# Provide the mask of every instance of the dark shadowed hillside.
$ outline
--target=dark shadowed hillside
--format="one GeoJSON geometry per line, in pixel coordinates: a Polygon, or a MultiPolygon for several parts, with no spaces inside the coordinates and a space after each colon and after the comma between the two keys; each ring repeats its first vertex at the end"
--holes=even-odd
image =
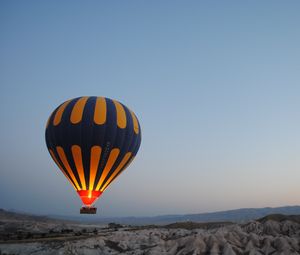
{"type": "Polygon", "coordinates": [[[55,219],[44,216],[39,216],[31,214],[21,213],[13,212],[0,209],[0,221],[29,221],[48,222],[52,221],[51,222],[55,221],[55,219]]]}
{"type": "Polygon", "coordinates": [[[278,222],[288,221],[295,222],[300,224],[300,215],[290,215],[274,214],[270,214],[272,215],[268,215],[260,219],[257,220],[262,223],[263,223],[270,220],[278,222]]]}

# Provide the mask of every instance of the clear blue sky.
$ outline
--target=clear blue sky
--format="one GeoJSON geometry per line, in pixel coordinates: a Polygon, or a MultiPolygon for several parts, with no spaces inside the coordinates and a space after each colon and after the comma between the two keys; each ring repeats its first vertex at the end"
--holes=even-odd
{"type": "Polygon", "coordinates": [[[97,204],[101,216],[137,216],[165,214],[193,213],[247,207],[279,206],[300,204],[300,14],[300,1],[74,1],[0,1],[0,165],[0,207],[44,214],[77,214],[81,203],[76,193],[54,164],[47,151],[44,139],[44,130],[47,118],[56,106],[67,99],[84,95],[105,96],[119,100],[135,111],[141,123],[143,138],[140,150],[134,162],[106,191],[97,204]]]}

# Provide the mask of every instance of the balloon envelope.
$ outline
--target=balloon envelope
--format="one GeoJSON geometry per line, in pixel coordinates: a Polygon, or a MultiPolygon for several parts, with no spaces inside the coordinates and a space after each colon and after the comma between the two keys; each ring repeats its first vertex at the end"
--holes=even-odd
{"type": "Polygon", "coordinates": [[[65,102],[58,106],[49,117],[45,134],[47,147],[53,159],[59,168],[75,189],[83,202],[87,206],[91,206],[95,201],[132,161],[137,153],[141,142],[141,130],[139,122],[136,116],[129,108],[117,101],[108,98],[100,97],[79,97],[65,102]]]}

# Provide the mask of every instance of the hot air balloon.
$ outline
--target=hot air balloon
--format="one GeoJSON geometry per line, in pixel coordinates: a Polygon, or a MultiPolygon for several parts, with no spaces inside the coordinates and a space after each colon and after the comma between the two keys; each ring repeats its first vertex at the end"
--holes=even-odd
{"type": "Polygon", "coordinates": [[[139,149],[141,141],[141,130],[139,122],[134,112],[118,101],[103,97],[79,97],[65,102],[56,108],[50,116],[47,123],[45,135],[47,147],[52,158],[58,167],[68,180],[77,192],[84,205],[79,212],[95,214],[97,209],[93,206],[95,202],[113,181],[121,174],[132,161],[136,155],[139,149]]]}

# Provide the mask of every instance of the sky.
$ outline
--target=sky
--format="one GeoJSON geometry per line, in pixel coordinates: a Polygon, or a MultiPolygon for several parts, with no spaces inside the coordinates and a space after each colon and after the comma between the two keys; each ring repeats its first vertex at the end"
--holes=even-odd
{"type": "Polygon", "coordinates": [[[78,215],[81,202],[78,196],[52,160],[47,150],[44,136],[46,121],[53,110],[65,100],[80,96],[103,96],[119,100],[135,112],[140,122],[142,130],[142,141],[140,149],[134,161],[105,192],[97,202],[98,215],[114,217],[196,213],[242,208],[271,206],[300,205],[300,40],[300,1],[170,1],[18,1],[2,0],[0,7],[0,207],[39,214],[78,215]]]}

